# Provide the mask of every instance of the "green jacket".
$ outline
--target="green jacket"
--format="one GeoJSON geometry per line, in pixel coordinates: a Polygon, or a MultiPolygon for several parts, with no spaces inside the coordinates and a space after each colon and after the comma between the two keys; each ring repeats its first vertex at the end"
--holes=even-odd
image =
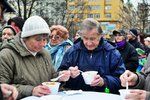
{"type": "Polygon", "coordinates": [[[38,52],[36,56],[31,55],[31,53],[27,51],[20,41],[20,37],[18,36],[16,37],[4,45],[3,46],[1,51],[0,52],[0,82],[4,83],[13,84],[17,89],[19,93],[18,99],[28,96],[32,95],[32,91],[35,86],[39,85],[43,82],[48,81],[50,81],[50,79],[56,77],[57,75],[52,66],[51,59],[48,53],[44,48],[39,52],[38,52]]]}

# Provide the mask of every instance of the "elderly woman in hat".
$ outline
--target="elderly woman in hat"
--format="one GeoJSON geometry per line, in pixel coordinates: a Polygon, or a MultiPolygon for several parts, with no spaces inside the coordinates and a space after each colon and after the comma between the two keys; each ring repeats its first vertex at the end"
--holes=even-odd
{"type": "Polygon", "coordinates": [[[135,72],[138,66],[138,55],[135,49],[130,43],[126,41],[126,35],[124,30],[117,30],[119,31],[115,30],[114,29],[113,33],[116,45],[117,45],[117,48],[121,54],[122,58],[123,58],[126,69],[131,71],[134,72],[135,72]]]}
{"type": "Polygon", "coordinates": [[[63,26],[59,25],[54,25],[50,28],[51,32],[51,33],[49,37],[50,41],[49,42],[45,47],[49,52],[52,58],[53,66],[54,64],[54,68],[56,71],[59,67],[61,63],[63,56],[69,47],[70,47],[74,44],[68,39],[69,37],[69,33],[67,29],[63,26]]]}
{"type": "Polygon", "coordinates": [[[50,81],[50,79],[55,77],[59,74],[65,74],[58,80],[61,81],[66,81],[68,80],[70,76],[70,72],[68,71],[62,71],[58,73],[53,69],[53,67],[51,63],[51,59],[50,57],[44,48],[43,48],[47,42],[50,32],[49,27],[45,20],[38,16],[32,16],[26,20],[25,25],[24,23],[22,34],[17,36],[3,46],[1,51],[0,52],[0,82],[4,83],[13,84],[17,89],[19,93],[18,95],[18,99],[31,95],[40,96],[46,95],[51,93],[51,92],[47,86],[45,86],[41,85],[41,83],[46,81],[50,81]]]}

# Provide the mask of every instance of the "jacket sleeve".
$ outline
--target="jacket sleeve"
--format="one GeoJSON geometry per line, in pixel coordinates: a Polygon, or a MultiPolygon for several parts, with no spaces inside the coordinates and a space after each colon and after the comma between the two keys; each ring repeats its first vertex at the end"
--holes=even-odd
{"type": "Polygon", "coordinates": [[[30,85],[26,85],[16,84],[18,85],[14,84],[13,85],[17,88],[18,92],[19,93],[17,98],[20,99],[24,97],[31,96],[32,95],[32,91],[34,88],[35,87],[30,85]]]}
{"type": "Polygon", "coordinates": [[[15,68],[14,65],[15,65],[14,61],[15,62],[10,52],[8,55],[8,51],[6,55],[6,49],[5,51],[1,51],[0,54],[0,83],[4,83],[11,84],[15,86],[16,86],[16,87],[19,92],[18,98],[21,98],[26,96],[30,96],[32,93],[32,89],[35,87],[28,85],[26,85],[16,84],[12,82],[13,78],[13,76],[18,72],[14,72],[15,68]]]}
{"type": "Polygon", "coordinates": [[[126,63],[125,61],[126,65],[126,68],[131,71],[134,72],[135,72],[137,68],[139,63],[138,62],[138,55],[134,47],[132,46],[129,51],[129,54],[127,55],[129,55],[127,59],[126,57],[126,63]]]}
{"type": "Polygon", "coordinates": [[[2,91],[0,86],[0,100],[3,100],[3,96],[2,91]]]}
{"type": "Polygon", "coordinates": [[[146,99],[144,100],[150,100],[150,92],[146,92],[146,99]]]}
{"type": "MultiPolygon", "coordinates": [[[[67,50],[63,57],[60,67],[58,68],[59,72],[61,70],[69,70],[67,69],[71,66],[76,66],[76,62],[78,58],[78,54],[80,53],[72,54],[75,52],[69,52],[72,50],[67,50]]],[[[72,49],[71,47],[70,49],[72,49]]]]}
{"type": "Polygon", "coordinates": [[[112,51],[109,61],[110,65],[109,63],[110,72],[107,76],[107,74],[104,76],[105,84],[110,90],[111,93],[118,93],[118,91],[121,87],[121,83],[119,78],[121,74],[123,74],[125,70],[125,67],[121,56],[118,50],[113,50],[115,51],[112,51]]]}

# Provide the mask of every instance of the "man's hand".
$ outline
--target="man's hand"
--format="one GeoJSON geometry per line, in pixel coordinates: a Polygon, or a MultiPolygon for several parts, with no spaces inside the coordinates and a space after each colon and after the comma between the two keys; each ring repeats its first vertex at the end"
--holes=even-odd
{"type": "Polygon", "coordinates": [[[77,66],[73,67],[69,67],[70,73],[71,71],[71,76],[72,78],[76,78],[78,75],[79,77],[80,71],[77,66]]]}
{"type": "Polygon", "coordinates": [[[69,80],[70,76],[70,71],[68,70],[63,70],[65,71],[60,71],[59,74],[60,75],[64,74],[63,75],[63,76],[59,78],[59,81],[64,81],[64,82],[69,80]]]}
{"type": "Polygon", "coordinates": [[[128,70],[127,70],[120,76],[121,84],[124,88],[126,85],[126,83],[127,81],[129,86],[134,86],[136,83],[138,79],[138,76],[134,73],[128,70]]]}
{"type": "Polygon", "coordinates": [[[102,87],[104,84],[104,80],[101,76],[100,78],[100,75],[96,75],[94,78],[94,79],[91,84],[91,86],[98,86],[102,87]]]}
{"type": "Polygon", "coordinates": [[[125,98],[127,100],[146,100],[146,91],[144,90],[134,89],[129,91],[131,92],[128,94],[127,95],[125,98]]]}

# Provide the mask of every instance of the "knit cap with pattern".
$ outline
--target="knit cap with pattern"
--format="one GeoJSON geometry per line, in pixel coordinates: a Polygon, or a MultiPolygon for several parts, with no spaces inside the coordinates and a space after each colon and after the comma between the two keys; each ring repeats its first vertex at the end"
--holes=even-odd
{"type": "Polygon", "coordinates": [[[28,18],[25,22],[23,26],[23,28],[21,36],[22,38],[29,37],[34,35],[43,34],[48,34],[49,35],[50,34],[50,30],[48,25],[44,19],[38,16],[31,16],[33,17],[28,18]]]}

